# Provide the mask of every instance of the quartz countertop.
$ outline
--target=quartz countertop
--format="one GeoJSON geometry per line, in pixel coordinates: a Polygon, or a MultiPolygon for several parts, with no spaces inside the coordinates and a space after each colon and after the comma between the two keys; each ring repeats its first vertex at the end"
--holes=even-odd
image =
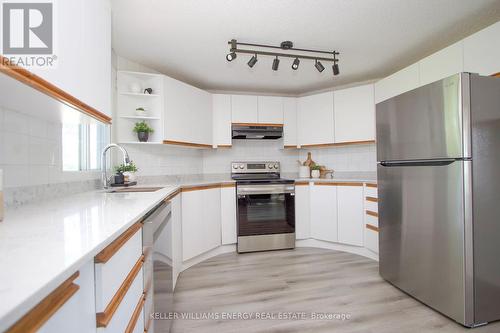
{"type": "Polygon", "coordinates": [[[355,182],[372,183],[376,183],[377,179],[376,172],[334,172],[332,178],[300,178],[298,173],[282,173],[283,178],[293,179],[296,181],[323,182],[355,182]]]}
{"type": "MultiPolygon", "coordinates": [[[[0,222],[0,300],[0,331],[4,331],[76,271],[154,207],[162,200],[183,187],[228,183],[234,183],[229,174],[213,174],[209,175],[165,176],[140,177],[138,187],[152,185],[164,187],[156,192],[111,193],[101,190],[91,191],[10,208],[6,210],[4,221],[0,222]]],[[[338,173],[331,179],[300,179],[297,173],[283,174],[283,178],[308,181],[341,181],[372,182],[376,181],[375,173],[338,173]]]]}

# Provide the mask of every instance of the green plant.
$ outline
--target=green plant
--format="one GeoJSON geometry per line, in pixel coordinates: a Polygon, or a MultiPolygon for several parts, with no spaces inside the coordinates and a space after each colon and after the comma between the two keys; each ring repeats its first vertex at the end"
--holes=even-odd
{"type": "Polygon", "coordinates": [[[145,121],[141,121],[136,123],[133,129],[134,132],[139,133],[150,133],[154,132],[154,129],[150,127],[149,126],[145,121]]]}
{"type": "Polygon", "coordinates": [[[309,168],[312,170],[321,170],[321,166],[319,165],[314,165],[309,168]]]}
{"type": "Polygon", "coordinates": [[[142,107],[139,107],[135,109],[138,111],[144,111],[146,110],[142,107]]]}
{"type": "Polygon", "coordinates": [[[131,172],[137,172],[138,170],[136,166],[133,161],[130,161],[130,162],[128,165],[122,164],[116,167],[115,168],[116,173],[131,172]]]}

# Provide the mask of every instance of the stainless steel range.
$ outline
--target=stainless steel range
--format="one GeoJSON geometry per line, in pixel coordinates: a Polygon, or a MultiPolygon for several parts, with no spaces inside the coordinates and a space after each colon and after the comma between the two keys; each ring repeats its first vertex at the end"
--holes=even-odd
{"type": "Polygon", "coordinates": [[[293,180],[281,179],[280,174],[280,163],[273,161],[269,162],[233,162],[231,166],[232,172],[232,178],[236,180],[238,235],[237,249],[239,253],[270,250],[286,249],[295,248],[295,189],[293,180]]]}

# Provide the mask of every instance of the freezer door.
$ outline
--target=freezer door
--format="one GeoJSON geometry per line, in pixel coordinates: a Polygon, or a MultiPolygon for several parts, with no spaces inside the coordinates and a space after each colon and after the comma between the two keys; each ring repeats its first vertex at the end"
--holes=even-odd
{"type": "Polygon", "coordinates": [[[385,166],[378,164],[379,228],[379,242],[380,272],[382,277],[397,287],[440,312],[463,324],[465,319],[464,264],[464,166],[471,161],[451,161],[433,162],[427,165],[420,163],[385,166]]]}
{"type": "MultiPolygon", "coordinates": [[[[377,161],[384,161],[471,157],[464,156],[463,137],[463,120],[462,99],[469,100],[462,94],[468,94],[468,89],[462,89],[462,81],[468,82],[469,74],[463,73],[421,87],[380,103],[376,105],[377,161]]],[[[468,120],[468,114],[464,119],[468,120]]],[[[466,150],[465,154],[470,155],[466,150]]]]}

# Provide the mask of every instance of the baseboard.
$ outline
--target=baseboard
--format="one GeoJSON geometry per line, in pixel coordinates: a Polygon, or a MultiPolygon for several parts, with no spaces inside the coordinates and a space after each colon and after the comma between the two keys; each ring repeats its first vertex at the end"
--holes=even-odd
{"type": "Polygon", "coordinates": [[[223,245],[209,251],[183,262],[181,272],[189,268],[190,267],[210,258],[221,254],[233,252],[236,252],[236,244],[232,244],[228,245],[223,245]]]}
{"type": "Polygon", "coordinates": [[[339,251],[351,253],[363,256],[373,260],[378,261],[379,259],[377,254],[363,247],[354,246],[323,241],[310,238],[311,239],[296,240],[296,247],[309,247],[326,249],[339,251]]]}

